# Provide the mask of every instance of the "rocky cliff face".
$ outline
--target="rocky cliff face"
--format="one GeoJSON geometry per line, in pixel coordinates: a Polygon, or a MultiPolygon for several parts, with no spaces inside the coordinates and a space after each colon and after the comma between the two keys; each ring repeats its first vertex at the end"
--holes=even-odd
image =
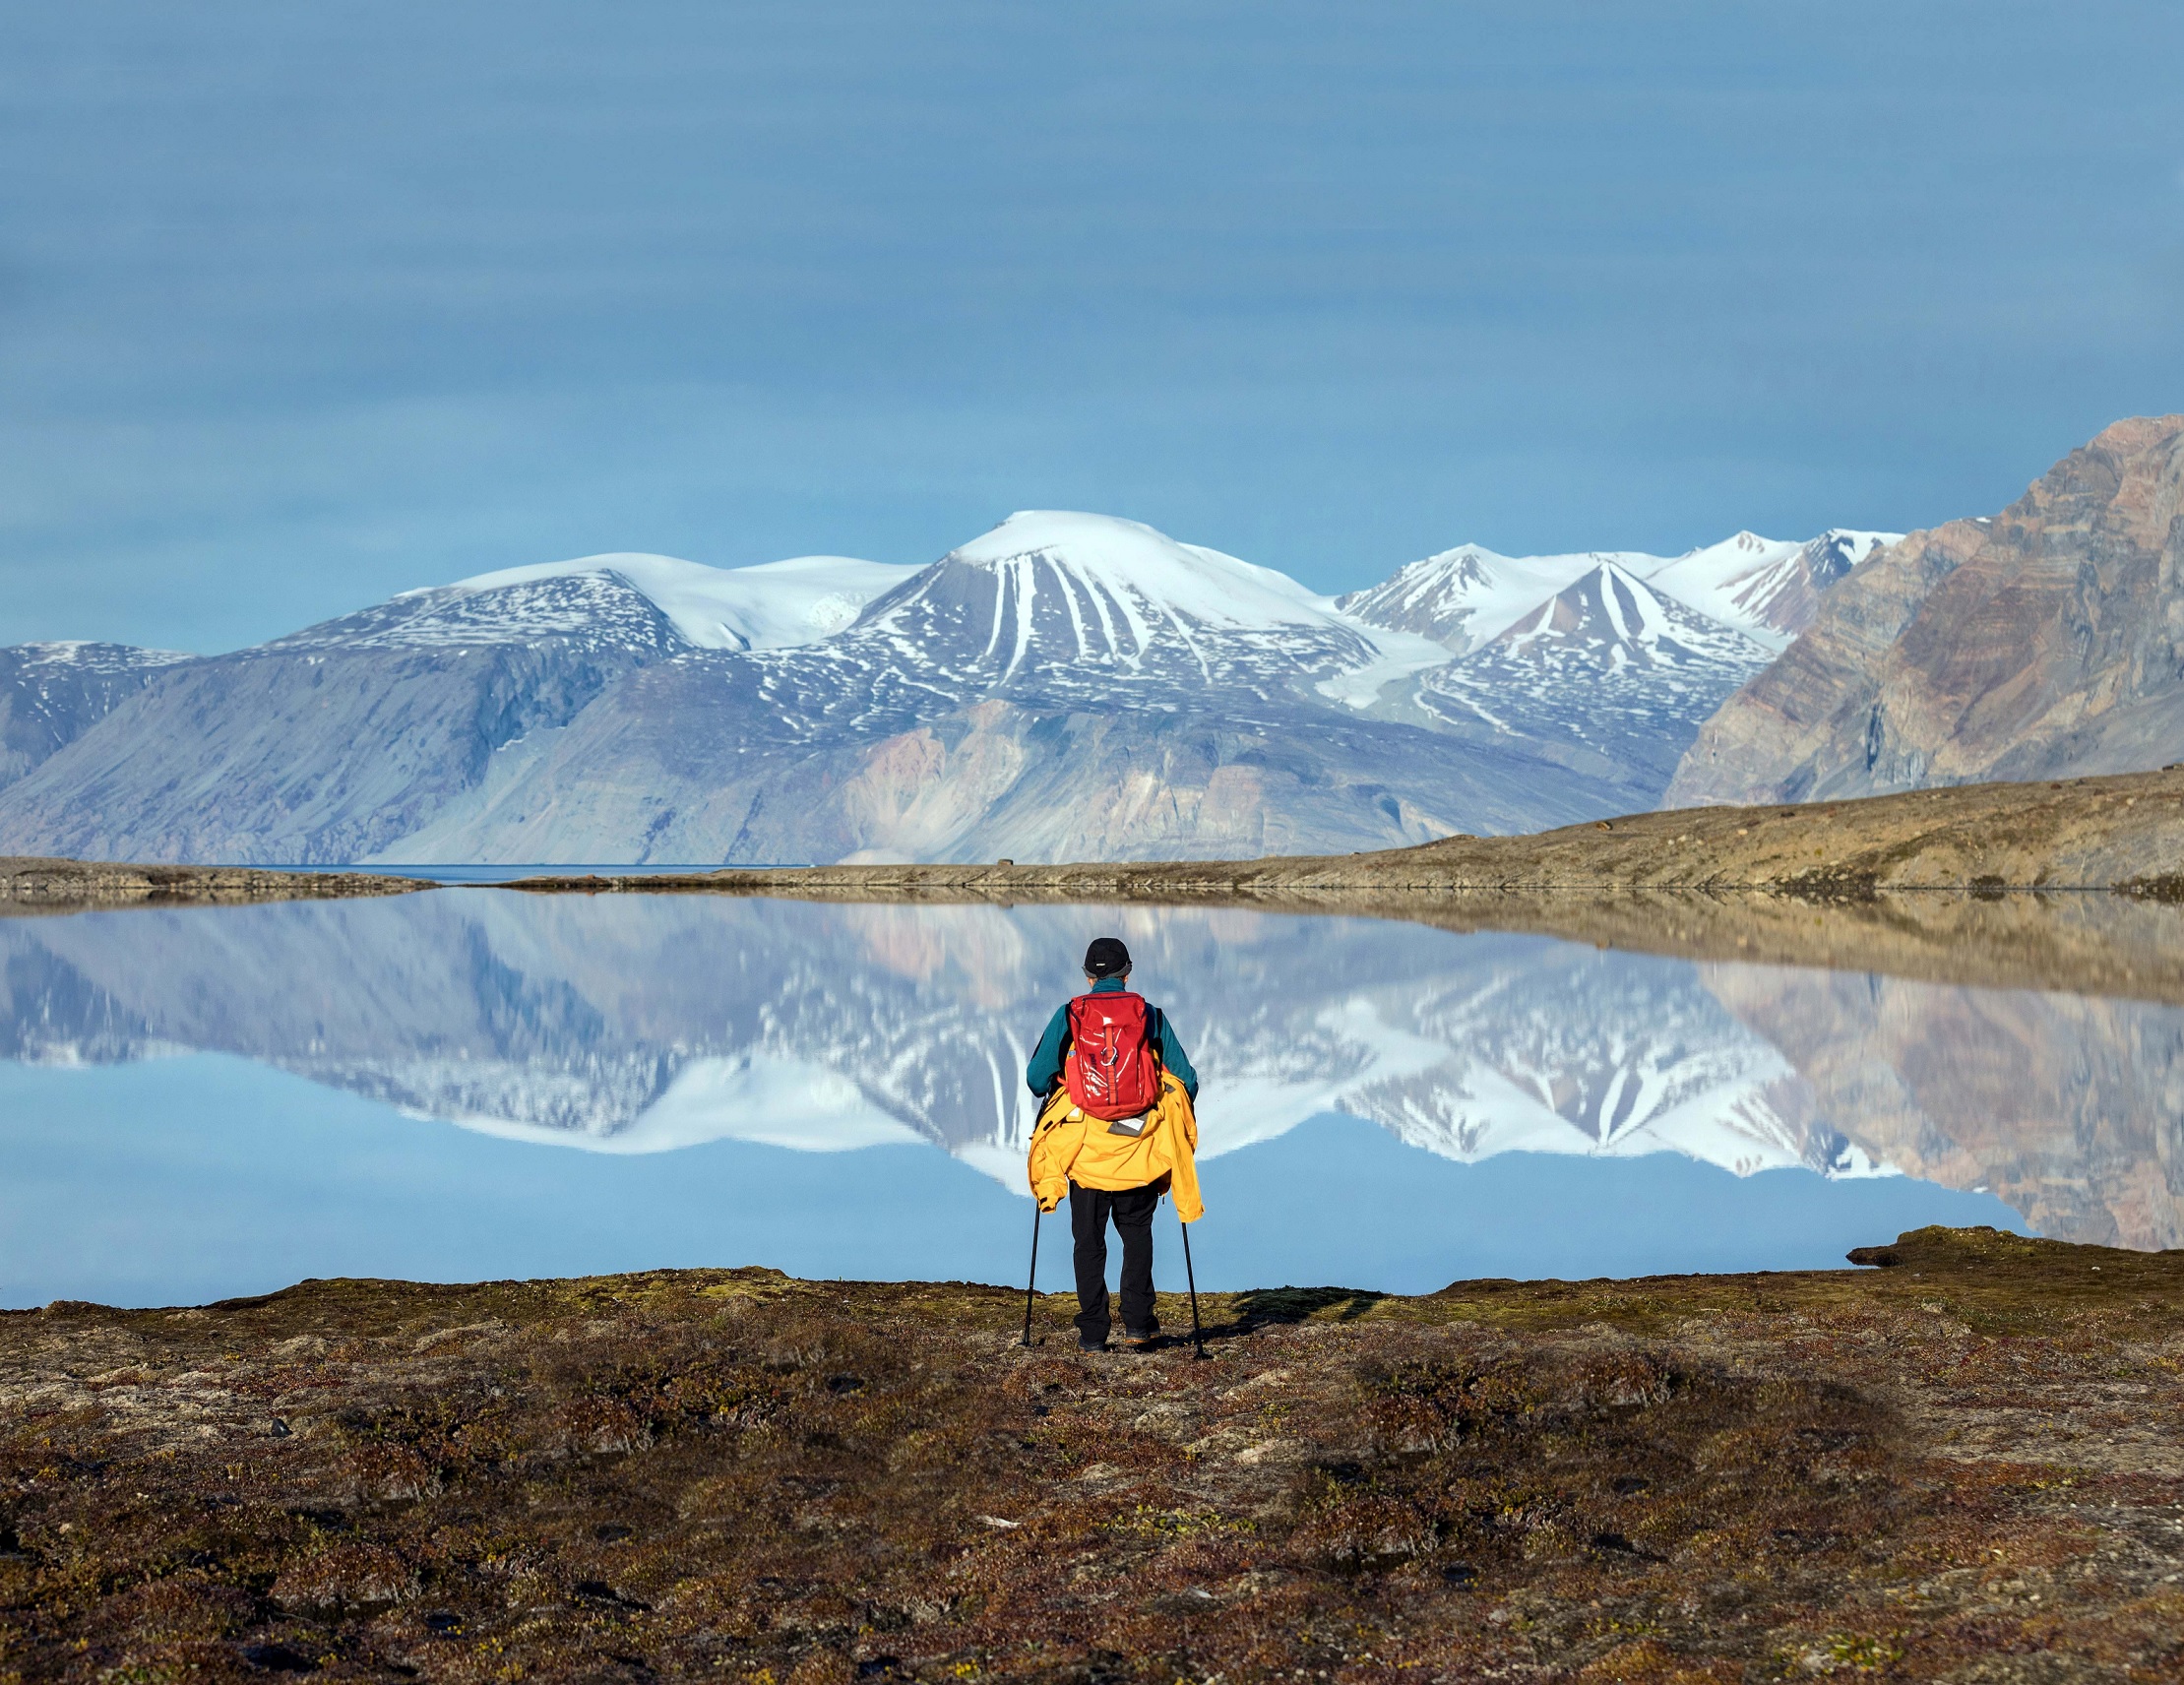
{"type": "Polygon", "coordinates": [[[254,650],[164,666],[57,755],[0,794],[0,828],[28,851],[101,859],[311,863],[358,860],[416,829],[481,779],[496,750],[566,723],[620,676],[689,646],[644,595],[598,577],[536,582],[495,593],[492,604],[456,590],[413,593],[254,650]]]}
{"type": "Polygon", "coordinates": [[[2184,737],[2184,414],[2121,421],[2064,460],[2010,509],[1991,519],[1954,522],[1878,551],[1828,593],[1809,632],[1728,702],[1699,733],[1664,796],[1665,805],[1820,799],[1972,781],[2147,770],[2179,759],[2184,737]]]}
{"type": "Polygon", "coordinates": [[[86,732],[163,669],[190,658],[180,654],[102,643],[62,642],[30,644],[0,650],[0,787],[22,778],[86,732]]]}

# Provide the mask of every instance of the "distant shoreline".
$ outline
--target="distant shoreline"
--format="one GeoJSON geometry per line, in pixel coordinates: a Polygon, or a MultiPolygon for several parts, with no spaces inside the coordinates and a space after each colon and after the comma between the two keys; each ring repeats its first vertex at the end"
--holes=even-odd
{"type": "MultiPolygon", "coordinates": [[[[1403,850],[1336,856],[1147,863],[865,865],[552,874],[499,881],[497,887],[536,894],[692,894],[906,905],[1113,904],[1245,907],[1270,912],[1397,918],[1454,930],[1509,930],[1681,958],[1869,970],[1951,984],[2040,987],[2184,1003],[2184,944],[2175,940],[2184,897],[2184,770],[2034,783],[1970,785],[1840,802],[1652,812],[1521,837],[1452,839],[1403,850]]],[[[354,870],[110,864],[53,859],[0,859],[0,916],[141,905],[219,905],[395,895],[440,887],[426,878],[354,870]]]]}
{"type": "Polygon", "coordinates": [[[295,900],[353,899],[405,894],[438,887],[429,881],[351,869],[322,870],[275,867],[118,863],[31,856],[0,856],[0,916],[159,905],[241,905],[295,900]]]}
{"type": "Polygon", "coordinates": [[[719,870],[713,873],[546,875],[513,884],[530,891],[672,891],[887,899],[989,900],[1042,897],[1162,902],[1213,897],[1241,899],[1297,894],[1424,895],[1493,893],[1657,891],[1759,892],[1810,900],[1852,900],[1891,890],[2116,890],[2156,899],[2184,899],[2184,767],[2160,772],[2024,783],[1980,783],[1841,801],[1654,811],[1508,837],[1458,837],[1398,850],[1234,860],[1013,864],[884,864],[719,870]]]}

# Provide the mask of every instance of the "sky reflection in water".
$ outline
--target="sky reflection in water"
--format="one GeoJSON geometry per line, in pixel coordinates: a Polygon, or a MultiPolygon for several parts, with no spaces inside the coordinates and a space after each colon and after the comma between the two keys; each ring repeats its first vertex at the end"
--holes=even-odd
{"type": "MultiPolygon", "coordinates": [[[[1139,957],[1139,984],[1172,1013],[1202,1072],[1207,1221],[1194,1232],[1204,1285],[1340,1284],[1417,1292],[1463,1278],[1821,1266],[1922,1221],[1987,1222],[2126,1245],[2177,1245],[2179,1201],[2170,1186],[2184,1013],[2157,1005],[1775,967],[1697,965],[1530,938],[1229,910],[854,906],[679,897],[549,898],[459,889],[386,901],[90,914],[0,923],[0,1301],[189,1302],[336,1274],[457,1279],[706,1264],[768,1263],[806,1276],[1020,1279],[1031,1213],[1022,1190],[1023,1060],[1092,934],[1119,930],[1139,957]]],[[[1066,1281],[1058,1228],[1042,1285],[1066,1281]]],[[[1160,1274],[1180,1274],[1170,1216],[1160,1274]]]]}

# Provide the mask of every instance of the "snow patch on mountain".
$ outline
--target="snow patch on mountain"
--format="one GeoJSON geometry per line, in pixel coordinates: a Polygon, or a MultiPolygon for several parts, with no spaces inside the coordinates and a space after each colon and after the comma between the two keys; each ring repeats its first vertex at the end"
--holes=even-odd
{"type": "Polygon", "coordinates": [[[93,641],[44,641],[13,646],[5,652],[26,674],[80,673],[101,675],[142,672],[198,658],[186,653],[93,641]]]}
{"type": "Polygon", "coordinates": [[[1124,684],[1148,707],[1221,687],[1256,702],[1385,660],[1382,637],[1287,577],[1204,546],[1183,543],[1140,523],[1077,512],[1021,511],[879,599],[828,650],[866,668],[883,667],[964,700],[1032,687],[1053,698],[1116,701],[1124,684]]]}
{"type": "Polygon", "coordinates": [[[1020,511],[942,559],[1013,573],[1024,579],[1029,601],[1043,583],[1088,600],[1105,600],[1146,621],[1165,620],[1233,628],[1325,624],[1335,617],[1332,603],[1280,573],[1208,547],[1178,541],[1147,525],[1114,517],[1069,511],[1020,511]]]}
{"type": "Polygon", "coordinates": [[[1774,653],[1747,635],[1661,593],[1617,564],[1597,568],[1523,617],[1478,652],[1428,674],[1420,684],[1419,705],[1449,724],[1571,744],[1661,780],[1720,702],[1769,663],[1774,653]]]}
{"type": "Polygon", "coordinates": [[[867,604],[921,570],[913,566],[885,564],[845,557],[817,555],[735,569],[720,569],[668,556],[641,553],[607,553],[561,562],[519,567],[474,576],[443,589],[483,593],[543,580],[612,574],[649,598],[690,643],[702,649],[752,650],[787,648],[819,641],[847,628],[867,604]]]}
{"type": "Polygon", "coordinates": [[[309,652],[414,651],[455,652],[552,645],[568,653],[657,658],[690,649],[688,641],[650,598],[615,572],[593,572],[539,577],[480,590],[458,586],[404,593],[385,601],[238,654],[239,659],[309,652]]]}
{"type": "Polygon", "coordinates": [[[1692,549],[1681,556],[1638,570],[1655,587],[1716,619],[1753,634],[1772,638],[1780,636],[1765,615],[1768,606],[1789,583],[1794,564],[1804,547],[1802,541],[1768,539],[1749,531],[1740,531],[1724,541],[1692,549]]]}
{"type": "Polygon", "coordinates": [[[1768,539],[1748,531],[1641,571],[1650,584],[1715,619],[1736,628],[1775,652],[1784,649],[1811,620],[1820,593],[1876,550],[1898,541],[1902,534],[1833,530],[1805,542],[1768,539]]]}
{"type": "Polygon", "coordinates": [[[1370,625],[1432,639],[1459,655],[1480,648],[1555,593],[1603,564],[1614,564],[1642,572],[1662,559],[1630,552],[1593,552],[1565,555],[1511,557],[1468,543],[1408,564],[1380,585],[1335,598],[1339,610],[1370,625]]]}
{"type": "Polygon", "coordinates": [[[1208,640],[1306,634],[1324,664],[1362,665],[1377,654],[1360,628],[1292,579],[1210,548],[1181,542],[1140,523],[1079,512],[1025,511],[1013,515],[872,604],[851,630],[851,641],[887,640],[904,660],[936,660],[955,673],[1009,677],[1027,669],[1092,662],[1131,671],[1176,669],[1211,676],[1208,640]]]}
{"type": "Polygon", "coordinates": [[[1387,700],[1391,690],[1404,690],[1415,676],[1447,664],[1453,657],[1447,646],[1413,633],[1367,626],[1361,628],[1375,655],[1363,665],[1344,670],[1315,685],[1320,694],[1359,711],[1372,709],[1387,700]]]}

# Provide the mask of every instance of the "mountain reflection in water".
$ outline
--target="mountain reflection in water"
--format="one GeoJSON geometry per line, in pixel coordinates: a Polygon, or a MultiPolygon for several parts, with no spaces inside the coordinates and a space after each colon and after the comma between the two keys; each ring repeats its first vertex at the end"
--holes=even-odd
{"type": "Polygon", "coordinates": [[[1227,1155],[1330,1112],[1370,1120],[1411,1147],[1464,1162],[1516,1152],[1620,1157],[1672,1152],[1742,1174],[1792,1166],[1838,1179],[1895,1173],[2000,1197],[2039,1233],[2152,1249],[2180,1244],[2184,1010],[2137,1001],[1931,984],[1855,973],[1664,960],[1523,936],[1449,933],[1407,923],[1218,909],[851,905],[673,896],[554,897],[453,889],[394,900],[87,914],[0,923],[0,1056],[32,1064],[101,1065],[182,1051],[224,1052],[495,1136],[615,1154],[652,1154],[728,1139],[826,1152],[924,1141],[1018,1191],[1030,1106],[1020,1075],[1047,1012],[1073,989],[1087,939],[1118,929],[1138,956],[1138,983],[1174,1015],[1204,1078],[1203,1155],[1227,1155]]]}

